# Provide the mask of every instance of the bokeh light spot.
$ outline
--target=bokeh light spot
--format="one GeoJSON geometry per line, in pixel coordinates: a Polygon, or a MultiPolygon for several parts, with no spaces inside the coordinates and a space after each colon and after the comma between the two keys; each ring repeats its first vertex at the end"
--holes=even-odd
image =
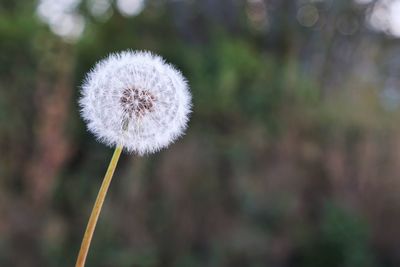
{"type": "Polygon", "coordinates": [[[301,25],[306,27],[310,27],[314,26],[317,22],[319,18],[319,13],[317,8],[313,5],[305,5],[300,8],[297,13],[297,19],[301,25]]]}
{"type": "Polygon", "coordinates": [[[117,5],[118,9],[123,16],[133,16],[137,15],[143,10],[144,6],[144,1],[142,0],[117,0],[117,5]]]}

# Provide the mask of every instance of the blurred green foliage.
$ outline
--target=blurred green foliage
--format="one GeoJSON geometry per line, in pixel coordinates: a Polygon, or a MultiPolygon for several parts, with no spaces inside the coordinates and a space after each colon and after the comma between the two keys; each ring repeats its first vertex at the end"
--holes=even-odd
{"type": "Polygon", "coordinates": [[[168,1],[148,0],[139,15],[125,17],[118,9],[118,1],[112,1],[106,17],[95,17],[88,8],[93,1],[79,1],[74,10],[85,19],[85,30],[77,40],[56,36],[40,18],[37,7],[42,2],[0,1],[0,157],[0,266],[70,266],[74,263],[88,216],[111,152],[86,131],[78,109],[79,87],[87,71],[100,59],[109,53],[126,49],[150,50],[161,55],[178,67],[188,79],[193,95],[193,113],[187,135],[167,150],[146,157],[124,156],[120,163],[95,234],[87,266],[160,266],[191,267],[202,266],[257,267],[261,266],[392,267],[399,266],[400,183],[398,179],[400,159],[397,95],[399,59],[396,55],[399,48],[398,40],[372,31],[365,22],[377,1],[362,6],[351,1],[227,1],[168,1]]]}

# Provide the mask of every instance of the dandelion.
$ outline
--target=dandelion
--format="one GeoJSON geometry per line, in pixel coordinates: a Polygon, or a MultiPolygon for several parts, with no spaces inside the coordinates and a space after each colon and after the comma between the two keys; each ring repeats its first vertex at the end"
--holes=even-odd
{"type": "Polygon", "coordinates": [[[90,244],[99,215],[119,157],[123,149],[141,155],[158,151],[167,146],[181,136],[186,128],[191,108],[191,96],[185,79],[177,69],[167,63],[160,57],[147,52],[138,52],[127,51],[111,55],[98,63],[87,75],[82,88],[82,95],[79,102],[81,109],[81,115],[87,124],[88,130],[94,134],[99,141],[116,148],[105,176],[90,217],[88,225],[83,239],[76,266],[80,267],[84,266],[90,244]]]}
{"type": "Polygon", "coordinates": [[[89,129],[101,141],[111,146],[123,146],[126,150],[140,154],[140,155],[157,151],[169,144],[182,134],[186,126],[190,109],[190,96],[185,79],[174,67],[165,63],[163,59],[146,52],[123,52],[119,54],[114,54],[99,62],[96,66],[87,76],[82,88],[82,98],[80,99],[81,113],[89,129]]]}

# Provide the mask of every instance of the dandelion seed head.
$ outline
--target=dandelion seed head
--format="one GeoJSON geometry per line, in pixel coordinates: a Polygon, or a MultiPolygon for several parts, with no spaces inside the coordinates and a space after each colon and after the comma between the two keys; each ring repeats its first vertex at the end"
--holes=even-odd
{"type": "Polygon", "coordinates": [[[87,124],[88,129],[101,141],[110,146],[122,145],[126,150],[140,154],[155,152],[165,147],[182,135],[186,127],[191,109],[191,97],[186,80],[179,71],[159,57],[148,52],[138,52],[126,51],[111,55],[97,63],[95,67],[88,73],[82,87],[82,95],[79,102],[81,107],[81,114],[87,124]]]}

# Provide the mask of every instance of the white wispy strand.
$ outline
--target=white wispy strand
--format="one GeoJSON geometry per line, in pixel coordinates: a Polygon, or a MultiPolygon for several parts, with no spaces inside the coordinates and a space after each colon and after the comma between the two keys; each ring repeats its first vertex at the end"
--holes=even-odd
{"type": "Polygon", "coordinates": [[[87,75],[82,87],[82,95],[79,101],[81,108],[81,114],[87,124],[88,129],[102,142],[110,146],[122,145],[126,150],[140,154],[155,152],[167,146],[181,136],[186,128],[191,108],[191,97],[186,80],[178,70],[166,62],[160,57],[147,52],[124,51],[120,53],[112,54],[99,62],[87,75]]]}

